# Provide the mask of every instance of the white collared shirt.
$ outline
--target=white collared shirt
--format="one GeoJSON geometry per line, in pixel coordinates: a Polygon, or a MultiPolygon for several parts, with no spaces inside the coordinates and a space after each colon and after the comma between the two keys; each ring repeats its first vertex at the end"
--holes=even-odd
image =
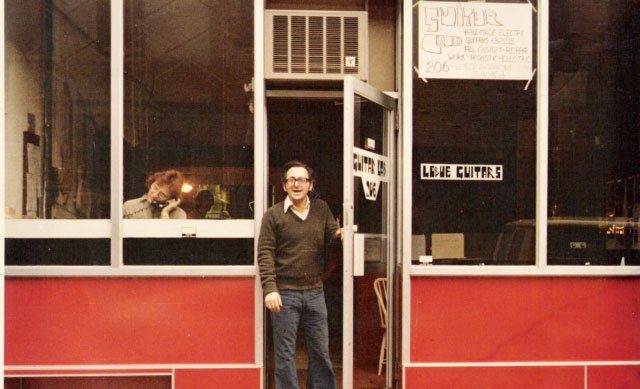
{"type": "Polygon", "coordinates": [[[284,202],[284,212],[286,213],[290,207],[292,207],[292,211],[303,220],[306,220],[310,210],[310,200],[307,195],[306,202],[306,204],[304,209],[301,213],[293,204],[293,203],[289,197],[290,196],[287,196],[284,202]]]}

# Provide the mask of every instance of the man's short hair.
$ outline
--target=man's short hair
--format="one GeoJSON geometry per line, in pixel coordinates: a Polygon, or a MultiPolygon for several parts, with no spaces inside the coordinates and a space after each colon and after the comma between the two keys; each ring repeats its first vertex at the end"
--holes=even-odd
{"type": "Polygon", "coordinates": [[[311,167],[304,163],[298,160],[293,160],[284,164],[282,170],[281,177],[281,181],[284,183],[287,179],[286,175],[288,171],[292,168],[297,167],[301,167],[307,170],[309,176],[310,182],[315,182],[315,173],[311,167]]]}

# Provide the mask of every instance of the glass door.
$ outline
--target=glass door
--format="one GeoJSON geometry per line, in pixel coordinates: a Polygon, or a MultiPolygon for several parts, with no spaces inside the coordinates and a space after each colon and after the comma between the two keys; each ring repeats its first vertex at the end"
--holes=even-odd
{"type": "Polygon", "coordinates": [[[390,305],[393,300],[389,294],[394,289],[392,284],[395,259],[395,161],[395,125],[396,99],[348,75],[344,81],[344,166],[343,179],[344,195],[343,214],[344,232],[343,255],[343,369],[342,373],[343,389],[357,387],[359,382],[354,382],[354,363],[364,356],[359,353],[369,341],[377,344],[375,357],[381,367],[380,373],[385,375],[386,388],[393,384],[392,323],[389,313],[394,311],[390,305]],[[362,337],[361,326],[356,324],[372,319],[370,315],[374,315],[380,326],[379,337],[362,337]],[[360,306],[366,291],[376,290],[376,302],[379,310],[364,309],[360,306]]]}

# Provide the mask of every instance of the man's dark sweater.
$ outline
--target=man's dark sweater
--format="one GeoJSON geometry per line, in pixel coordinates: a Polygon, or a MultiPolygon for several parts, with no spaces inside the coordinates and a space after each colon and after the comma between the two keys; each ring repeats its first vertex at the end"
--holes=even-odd
{"type": "Polygon", "coordinates": [[[291,208],[284,212],[284,202],[280,202],[271,207],[265,214],[262,223],[258,246],[258,260],[264,296],[272,292],[285,289],[294,289],[299,290],[310,289],[322,286],[321,275],[323,271],[323,262],[325,246],[334,240],[336,232],[339,227],[331,212],[329,207],[323,200],[313,199],[310,204],[309,214],[305,220],[296,215],[291,208]]]}

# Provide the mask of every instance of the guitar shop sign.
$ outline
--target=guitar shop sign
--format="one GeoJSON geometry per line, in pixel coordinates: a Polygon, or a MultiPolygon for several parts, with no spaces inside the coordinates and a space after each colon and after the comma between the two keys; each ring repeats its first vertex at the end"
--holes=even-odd
{"type": "Polygon", "coordinates": [[[354,176],[361,178],[364,193],[367,200],[376,201],[381,182],[388,182],[389,178],[387,169],[388,165],[388,157],[381,155],[362,149],[353,147],[354,159],[354,176]]]}
{"type": "Polygon", "coordinates": [[[532,5],[525,3],[514,4],[508,3],[476,2],[420,1],[418,7],[418,76],[425,79],[485,79],[508,80],[530,80],[532,76],[533,52],[532,5]]]}
{"type": "Polygon", "coordinates": [[[503,165],[482,165],[460,164],[443,164],[421,163],[420,170],[421,180],[446,180],[481,181],[502,181],[504,173],[503,165]]]}

